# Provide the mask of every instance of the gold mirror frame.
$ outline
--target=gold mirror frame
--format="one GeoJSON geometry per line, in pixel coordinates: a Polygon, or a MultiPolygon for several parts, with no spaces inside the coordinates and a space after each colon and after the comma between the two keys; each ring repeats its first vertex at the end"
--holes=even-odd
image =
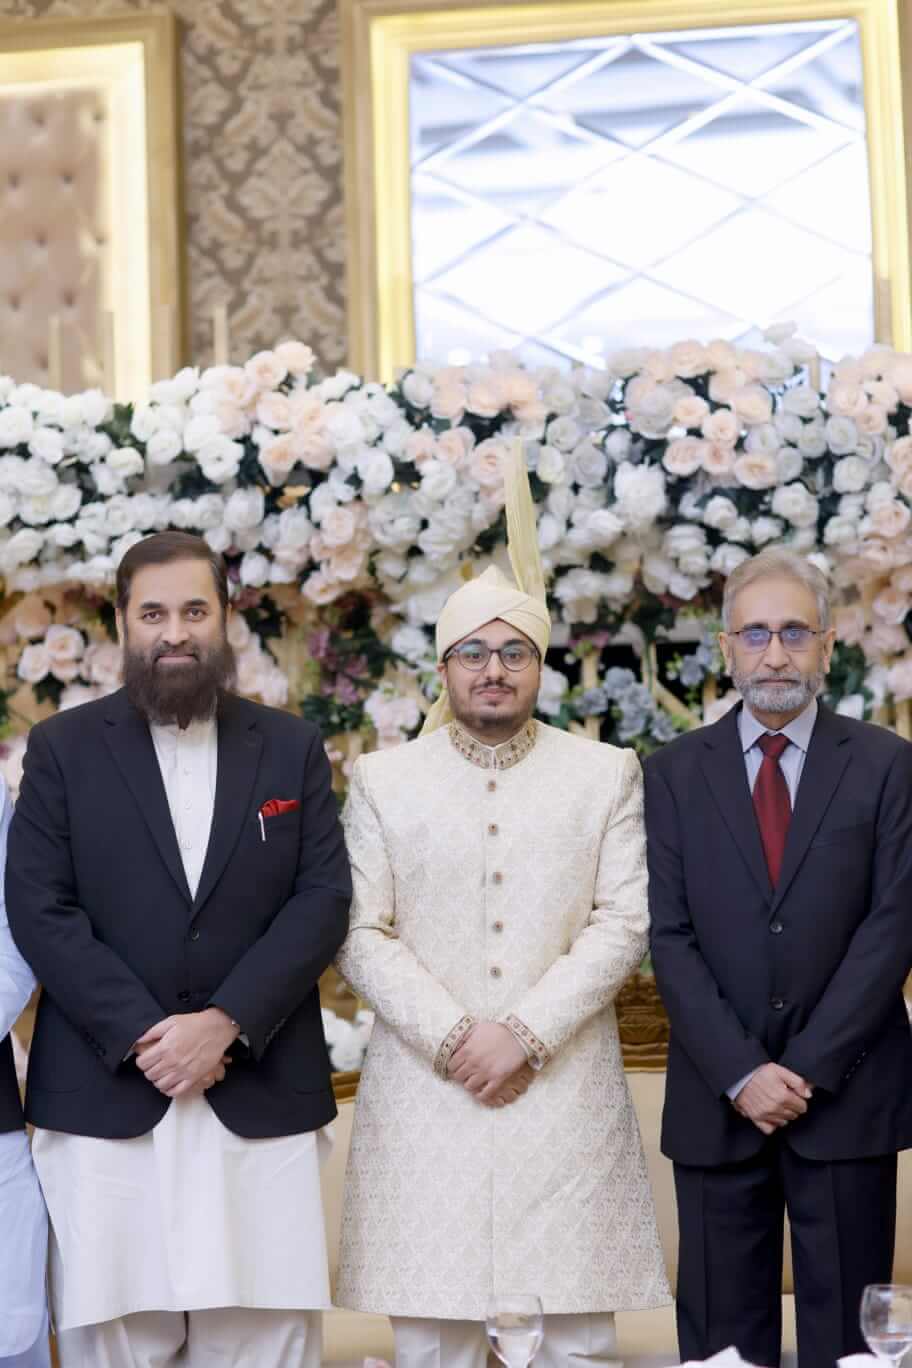
{"type": "Polygon", "coordinates": [[[912,349],[912,287],[909,262],[910,203],[905,150],[912,109],[903,78],[903,53],[912,33],[912,0],[767,0],[719,5],[710,0],[507,0],[483,5],[477,0],[339,0],[343,51],[349,363],[357,372],[385,381],[416,359],[410,233],[409,64],[413,53],[573,40],[646,32],[822,19],[854,20],[858,24],[862,51],[870,181],[876,337],[903,350],[912,349]]]}
{"type": "Polygon", "coordinates": [[[177,21],[172,13],[155,13],[85,18],[0,20],[0,87],[27,86],[30,92],[80,86],[98,90],[111,114],[111,271],[106,311],[112,316],[107,386],[119,400],[145,399],[151,381],[175,374],[185,355],[184,278],[180,160],[180,114],[177,21]]]}

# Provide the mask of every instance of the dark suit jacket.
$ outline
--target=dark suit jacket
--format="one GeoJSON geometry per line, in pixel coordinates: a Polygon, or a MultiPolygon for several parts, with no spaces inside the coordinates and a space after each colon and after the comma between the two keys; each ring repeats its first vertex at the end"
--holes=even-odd
{"type": "Polygon", "coordinates": [[[749,1157],[764,1143],[758,1128],[735,1112],[725,1092],[751,1070],[772,1059],[795,1071],[817,1088],[807,1113],[781,1133],[807,1159],[839,1160],[889,1153],[912,1145],[912,1036],[900,989],[912,965],[912,746],[887,730],[838,716],[821,705],[802,774],[777,889],[770,886],[749,788],[735,709],[715,725],[686,734],[651,757],[645,768],[652,953],[657,983],[670,1018],[671,1033],[662,1139],[664,1153],[682,1164],[712,1166],[749,1157]]]}
{"type": "Polygon", "coordinates": [[[11,1040],[8,1036],[0,1042],[0,1134],[23,1129],[24,1123],[14,1063],[11,1040]]]}
{"type": "Polygon", "coordinates": [[[168,1015],[219,1006],[241,1025],[250,1049],[234,1046],[235,1061],[207,1097],[223,1124],[242,1137],[268,1137],[315,1129],[336,1114],[316,983],[347,932],[350,877],[327,760],[318,730],[297,717],[227,694],[219,700],[217,785],[211,834],[196,898],[189,892],[149,727],[121,692],[42,721],[30,731],[22,787],[10,829],[6,881],[7,910],[12,934],[43,985],[30,1061],[25,1114],[36,1126],[98,1137],[124,1138],[149,1132],[170,1104],[126,1057],[137,1037],[168,1015]],[[257,814],[262,804],[273,798],[300,800],[300,808],[268,819],[263,842],[257,814]]]}

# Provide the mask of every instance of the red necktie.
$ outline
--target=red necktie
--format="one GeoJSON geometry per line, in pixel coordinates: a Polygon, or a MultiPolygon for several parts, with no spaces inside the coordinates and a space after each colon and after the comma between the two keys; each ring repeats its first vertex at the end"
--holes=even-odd
{"type": "Polygon", "coordinates": [[[787,783],[779,763],[780,758],[790,741],[785,735],[765,733],[757,740],[764,757],[753,788],[753,801],[770,879],[775,888],[778,882],[791,815],[791,806],[787,783]]]}

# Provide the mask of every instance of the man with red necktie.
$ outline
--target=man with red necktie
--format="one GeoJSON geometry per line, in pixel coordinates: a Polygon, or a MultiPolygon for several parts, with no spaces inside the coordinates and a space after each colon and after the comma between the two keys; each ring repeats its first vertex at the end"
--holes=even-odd
{"type": "Polygon", "coordinates": [[[912,966],[912,745],[885,729],[838,715],[817,702],[835,645],[825,578],[801,554],[771,547],[739,566],[726,583],[720,648],[744,703],[713,726],[686,734],[651,758],[645,769],[653,964],[672,1027],[661,1147],[674,1162],[680,1236],[677,1318],[682,1359],[702,1359],[733,1343],[747,1360],[773,1368],[780,1359],[783,1226],[786,1210],[791,1228],[800,1368],[830,1368],[838,1357],[864,1349],[857,1317],[863,1285],[891,1278],[896,1208],[896,1151],[912,1146],[912,1037],[901,988],[912,966]]]}

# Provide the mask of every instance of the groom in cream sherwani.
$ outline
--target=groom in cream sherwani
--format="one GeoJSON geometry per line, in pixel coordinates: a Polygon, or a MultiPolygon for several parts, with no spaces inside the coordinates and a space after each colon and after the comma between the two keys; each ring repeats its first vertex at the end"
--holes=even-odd
{"type": "MultiPolygon", "coordinates": [[[[669,1297],[637,1122],[625,1080],[613,1004],[617,992],[644,955],[648,936],[641,770],[635,754],[569,735],[532,719],[550,627],[542,593],[525,594],[493,567],[450,597],[437,626],[437,649],[446,692],[418,741],[358,759],[344,821],[354,883],[351,930],[336,963],[341,973],[378,1014],[358,1093],[343,1218],[339,1304],[392,1317],[398,1368],[484,1368],[486,1304],[497,1293],[538,1293],[545,1311],[545,1340],[538,1360],[555,1367],[570,1358],[598,1365],[616,1357],[613,1311],[663,1305],[669,1297]]],[[[513,554],[521,584],[536,579],[513,554]]]]}

